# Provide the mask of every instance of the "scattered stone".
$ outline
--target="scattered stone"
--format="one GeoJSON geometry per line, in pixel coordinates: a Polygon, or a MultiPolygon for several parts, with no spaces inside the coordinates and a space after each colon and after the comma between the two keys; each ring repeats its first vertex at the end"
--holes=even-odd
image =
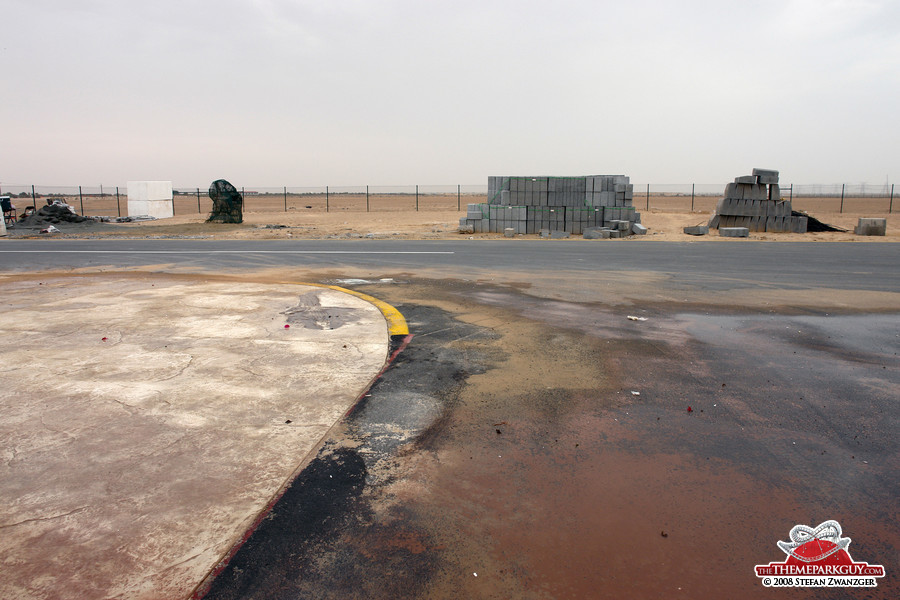
{"type": "Polygon", "coordinates": [[[515,235],[515,228],[504,228],[504,237],[509,238],[513,238],[515,235]]]}

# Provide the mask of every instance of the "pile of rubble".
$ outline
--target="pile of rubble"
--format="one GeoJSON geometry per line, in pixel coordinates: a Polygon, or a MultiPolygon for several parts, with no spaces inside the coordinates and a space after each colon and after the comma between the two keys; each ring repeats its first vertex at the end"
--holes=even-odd
{"type": "Polygon", "coordinates": [[[466,217],[459,220],[459,230],[463,233],[485,233],[544,234],[549,236],[557,231],[575,234],[595,233],[597,237],[622,237],[632,234],[644,234],[648,230],[640,224],[640,214],[635,211],[633,204],[633,186],[626,175],[597,175],[573,177],[518,177],[492,176],[488,178],[488,203],[468,204],[466,217]]]}
{"type": "Polygon", "coordinates": [[[51,204],[43,206],[35,212],[23,217],[18,220],[18,225],[33,228],[41,228],[63,222],[72,223],[81,223],[92,219],[78,215],[70,205],[59,201],[56,201],[51,204]]]}

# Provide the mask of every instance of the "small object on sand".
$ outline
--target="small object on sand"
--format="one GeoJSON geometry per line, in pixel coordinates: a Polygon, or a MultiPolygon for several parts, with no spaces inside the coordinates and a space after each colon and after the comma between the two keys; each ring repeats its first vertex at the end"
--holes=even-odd
{"type": "Polygon", "coordinates": [[[290,327],[290,325],[289,324],[285,324],[284,327],[285,329],[289,329],[290,327]]]}
{"type": "Polygon", "coordinates": [[[641,317],[629,315],[628,317],[627,315],[627,319],[633,321],[645,321],[649,320],[645,317],[641,317]]]}
{"type": "Polygon", "coordinates": [[[688,406],[687,408],[687,412],[689,413],[693,412],[693,410],[691,406],[688,406]]]}

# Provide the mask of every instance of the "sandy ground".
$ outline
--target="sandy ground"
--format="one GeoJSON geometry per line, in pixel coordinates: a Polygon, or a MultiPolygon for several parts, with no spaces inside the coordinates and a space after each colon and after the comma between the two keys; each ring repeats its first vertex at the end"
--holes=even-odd
{"type": "MultiPolygon", "coordinates": [[[[205,224],[205,215],[177,215],[170,219],[121,224],[58,224],[61,233],[50,235],[60,238],[94,238],[103,237],[244,239],[249,240],[278,239],[456,239],[463,238],[505,240],[501,234],[462,235],[458,233],[458,221],[466,214],[455,210],[383,211],[337,210],[326,212],[302,209],[284,211],[244,212],[244,224],[205,224]]],[[[820,212],[810,214],[822,221],[849,231],[838,233],[825,232],[801,234],[751,233],[747,239],[761,241],[900,242],[900,214],[820,212]],[[887,235],[883,237],[861,237],[851,233],[860,217],[879,217],[888,219],[887,235]]],[[[715,230],[709,235],[700,237],[683,234],[683,227],[707,223],[710,213],[651,208],[641,211],[642,221],[649,229],[647,236],[630,236],[625,242],[684,241],[739,243],[742,239],[720,238],[715,230]]],[[[50,237],[33,229],[18,227],[10,229],[8,239],[27,237],[50,237]]],[[[590,242],[620,243],[624,240],[594,240],[590,242]]],[[[578,236],[573,236],[570,242],[589,243],[578,236]]],[[[538,239],[535,234],[512,239],[538,239]]]]}

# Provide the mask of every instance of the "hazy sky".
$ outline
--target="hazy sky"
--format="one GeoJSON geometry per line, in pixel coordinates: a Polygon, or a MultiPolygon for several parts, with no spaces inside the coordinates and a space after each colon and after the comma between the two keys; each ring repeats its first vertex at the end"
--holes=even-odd
{"type": "Polygon", "coordinates": [[[783,183],[880,183],[900,177],[900,4],[897,0],[590,1],[460,0],[451,1],[249,0],[0,0],[0,180],[3,184],[122,185],[129,180],[172,180],[175,186],[208,186],[213,179],[226,178],[239,187],[343,185],[484,184],[488,175],[571,175],[623,173],[640,183],[724,183],[756,167],[780,169],[783,183]]]}

